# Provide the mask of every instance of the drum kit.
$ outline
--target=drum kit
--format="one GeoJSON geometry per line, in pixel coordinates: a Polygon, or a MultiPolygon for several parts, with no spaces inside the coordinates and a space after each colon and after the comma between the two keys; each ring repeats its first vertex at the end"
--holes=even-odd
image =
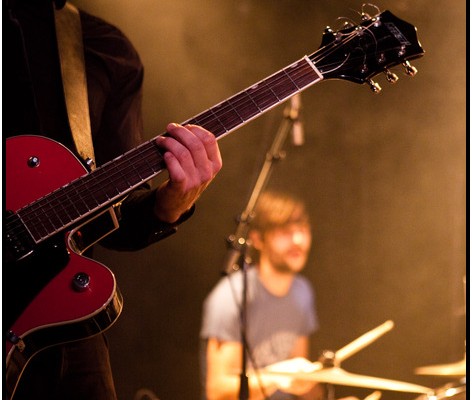
{"type": "Polygon", "coordinates": [[[433,394],[426,394],[421,396],[416,400],[446,400],[444,399],[464,400],[467,398],[466,371],[466,354],[463,359],[455,363],[432,365],[420,367],[415,369],[415,373],[419,375],[427,375],[443,377],[449,377],[457,379],[455,382],[447,384],[435,390],[433,394]]]}
{"type": "Polygon", "coordinates": [[[466,357],[457,363],[425,366],[415,369],[415,373],[419,375],[430,375],[454,378],[459,380],[453,383],[434,389],[406,382],[350,373],[340,367],[341,362],[369,344],[393,328],[394,322],[389,320],[368,332],[336,352],[325,352],[322,356],[320,361],[312,362],[304,358],[299,357],[272,364],[264,368],[262,372],[269,375],[279,376],[283,378],[304,380],[322,383],[329,385],[337,385],[373,389],[377,390],[363,400],[378,400],[381,396],[381,390],[421,394],[413,400],[466,400],[466,357]]]}

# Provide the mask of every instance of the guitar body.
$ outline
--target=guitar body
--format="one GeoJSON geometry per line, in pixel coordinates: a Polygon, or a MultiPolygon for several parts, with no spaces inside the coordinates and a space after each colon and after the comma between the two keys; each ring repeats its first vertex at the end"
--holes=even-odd
{"type": "MultiPolygon", "coordinates": [[[[40,351],[55,344],[78,340],[95,335],[108,328],[118,317],[122,309],[122,298],[117,288],[114,275],[108,268],[97,262],[74,253],[71,249],[70,232],[62,232],[47,240],[20,260],[9,260],[3,263],[3,272],[6,279],[5,292],[5,318],[7,331],[6,350],[6,388],[10,399],[25,367],[32,357],[40,351]]],[[[36,136],[18,136],[6,140],[6,209],[15,212],[35,200],[86,174],[86,170],[75,156],[66,148],[53,140],[36,136]]]]}

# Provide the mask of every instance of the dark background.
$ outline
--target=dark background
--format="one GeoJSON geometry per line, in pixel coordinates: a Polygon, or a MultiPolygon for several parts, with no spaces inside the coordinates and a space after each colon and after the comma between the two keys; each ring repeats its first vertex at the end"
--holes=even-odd
{"type": "MultiPolygon", "coordinates": [[[[287,158],[276,164],[269,185],[304,196],[314,223],[314,247],[305,273],[316,289],[321,328],[312,338],[312,360],[316,360],[323,349],[336,350],[389,319],[395,321],[394,329],[344,362],[341,367],[350,372],[405,381],[433,387],[441,386],[453,379],[417,375],[413,371],[418,366],[456,362],[463,357],[466,326],[463,278],[467,264],[466,247],[466,1],[395,1],[377,1],[378,6],[415,25],[426,55],[413,63],[420,70],[415,78],[406,77],[398,66],[395,70],[401,79],[392,87],[381,75],[378,80],[384,90],[376,96],[364,85],[332,80],[319,83],[301,94],[306,141],[300,148],[286,143],[287,158]]],[[[99,249],[97,257],[114,270],[125,299],[124,313],[108,334],[118,393],[122,400],[131,400],[139,388],[150,388],[162,400],[190,400],[199,398],[198,343],[202,301],[218,279],[226,251],[225,238],[236,229],[235,217],[244,209],[268,149],[283,118],[283,106],[273,110],[220,141],[225,167],[197,204],[197,213],[172,237],[138,253],[120,253],[99,249]]],[[[140,53],[146,69],[144,113],[147,139],[163,132],[168,121],[182,122],[318,49],[324,26],[338,27],[337,17],[357,18],[362,2],[334,0],[220,0],[216,1],[180,0],[93,0],[74,3],[120,27],[129,36],[140,53]]],[[[367,396],[371,389],[337,388],[337,395],[367,396]]],[[[415,399],[417,394],[383,391],[384,399],[415,399]]]]}

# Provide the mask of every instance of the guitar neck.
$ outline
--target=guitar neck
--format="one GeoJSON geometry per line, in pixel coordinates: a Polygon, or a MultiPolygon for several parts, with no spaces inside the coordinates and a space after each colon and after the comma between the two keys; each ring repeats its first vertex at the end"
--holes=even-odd
{"type": "Polygon", "coordinates": [[[289,98],[324,78],[314,64],[307,56],[265,79],[246,89],[189,120],[185,121],[184,124],[194,124],[202,126],[214,134],[219,139],[245,124],[261,115],[289,98]]]}
{"type": "MultiPolygon", "coordinates": [[[[67,227],[73,225],[101,209],[112,204],[143,183],[153,178],[165,169],[165,164],[153,138],[152,139],[96,169],[91,173],[75,180],[18,211],[18,215],[37,244],[67,227]]],[[[214,134],[219,139],[259,116],[299,92],[322,79],[322,75],[307,56],[276,73],[183,123],[200,125],[214,134]]]]}
{"type": "MultiPolygon", "coordinates": [[[[381,72],[389,72],[387,69],[402,62],[408,75],[413,76],[417,71],[409,65],[407,60],[422,56],[424,52],[417,39],[415,26],[399,19],[387,10],[373,17],[363,14],[363,20],[359,26],[351,26],[336,32],[329,29],[325,30],[321,47],[310,56],[306,56],[276,73],[183,123],[200,125],[214,134],[217,139],[221,138],[310,86],[324,79],[343,79],[362,84],[367,82],[376,93],[380,90],[370,78],[381,72]]],[[[19,210],[16,215],[26,227],[27,233],[36,243],[40,242],[103,208],[112,204],[143,183],[153,178],[165,169],[165,164],[154,138],[96,169],[91,173],[75,180],[19,210]]]]}

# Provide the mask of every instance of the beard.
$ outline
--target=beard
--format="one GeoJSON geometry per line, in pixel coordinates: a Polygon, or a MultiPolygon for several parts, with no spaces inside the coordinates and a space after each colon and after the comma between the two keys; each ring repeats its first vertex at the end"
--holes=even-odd
{"type": "Polygon", "coordinates": [[[291,259],[290,255],[286,254],[285,256],[273,257],[270,259],[273,269],[279,273],[284,274],[294,275],[301,271],[306,263],[307,257],[306,255],[296,257],[296,259],[291,259]]]}
{"type": "Polygon", "coordinates": [[[278,262],[280,263],[273,263],[272,265],[274,270],[282,274],[289,274],[294,275],[295,273],[291,267],[286,263],[282,262],[278,262]]]}

